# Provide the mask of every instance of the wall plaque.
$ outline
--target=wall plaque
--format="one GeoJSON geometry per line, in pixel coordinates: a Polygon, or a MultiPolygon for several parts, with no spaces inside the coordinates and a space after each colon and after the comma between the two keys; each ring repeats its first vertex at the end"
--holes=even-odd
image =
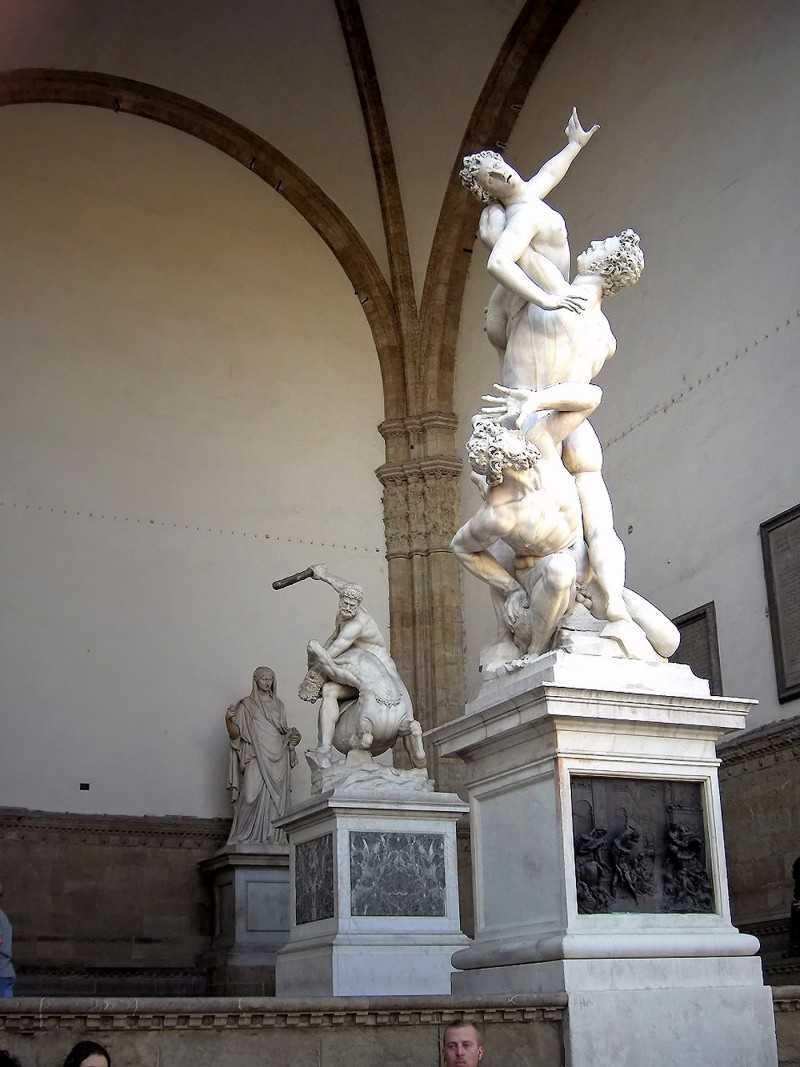
{"type": "Polygon", "coordinates": [[[351,831],[350,839],[351,915],[359,916],[444,916],[446,912],[446,889],[444,847],[444,835],[436,833],[380,832],[351,831]]]}
{"type": "Polygon", "coordinates": [[[800,504],[761,524],[760,529],[779,702],[783,703],[800,697],[800,504]]]}
{"type": "Polygon", "coordinates": [[[295,848],[295,881],[296,925],[332,918],[334,914],[333,835],[329,833],[314,839],[297,844],[295,848]]]}
{"type": "Polygon", "coordinates": [[[573,829],[578,907],[580,913],[632,912],[636,913],[691,912],[713,912],[715,903],[707,858],[703,812],[702,783],[647,779],[571,776],[573,829]]]}
{"type": "Polygon", "coordinates": [[[714,602],[712,601],[672,619],[680,633],[680,646],[669,660],[689,665],[696,676],[709,680],[711,695],[723,696],[721,671],[714,602]]]}

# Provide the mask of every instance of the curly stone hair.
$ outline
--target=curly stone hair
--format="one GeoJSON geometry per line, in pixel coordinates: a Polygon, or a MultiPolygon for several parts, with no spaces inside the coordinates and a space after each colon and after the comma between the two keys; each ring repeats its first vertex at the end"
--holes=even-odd
{"type": "Polygon", "coordinates": [[[481,167],[502,164],[506,163],[496,151],[486,150],[480,152],[464,157],[462,168],[459,175],[463,186],[485,204],[491,203],[493,199],[483,188],[479,182],[478,173],[481,167]]]}
{"type": "Polygon", "coordinates": [[[645,263],[639,235],[631,229],[625,229],[616,235],[621,243],[617,252],[601,252],[588,249],[581,255],[588,257],[592,272],[600,275],[603,279],[603,287],[607,295],[615,294],[626,287],[636,284],[641,276],[645,263]]]}
{"type": "Polygon", "coordinates": [[[541,454],[537,448],[528,441],[520,431],[509,429],[490,419],[475,419],[472,434],[467,443],[466,448],[469,463],[474,472],[485,477],[489,487],[502,483],[504,470],[509,469],[520,471],[527,470],[534,466],[541,454]],[[517,447],[509,449],[509,444],[512,440],[517,447]]]}

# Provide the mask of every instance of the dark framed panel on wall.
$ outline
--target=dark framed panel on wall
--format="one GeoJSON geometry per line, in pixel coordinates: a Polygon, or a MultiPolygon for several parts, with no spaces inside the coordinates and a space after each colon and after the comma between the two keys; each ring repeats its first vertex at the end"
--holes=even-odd
{"type": "Polygon", "coordinates": [[[800,503],[761,524],[760,530],[779,703],[783,703],[800,697],[800,503]]]}
{"type": "Polygon", "coordinates": [[[680,632],[681,638],[679,647],[669,660],[689,665],[696,676],[708,679],[712,696],[723,696],[722,680],[716,622],[715,604],[711,601],[679,616],[672,620],[680,632]]]}

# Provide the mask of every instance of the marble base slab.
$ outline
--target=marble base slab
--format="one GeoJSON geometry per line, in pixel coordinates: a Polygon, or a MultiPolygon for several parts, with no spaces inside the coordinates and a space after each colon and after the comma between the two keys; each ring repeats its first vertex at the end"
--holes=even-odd
{"type": "Polygon", "coordinates": [[[456,821],[468,808],[457,795],[419,791],[404,795],[391,791],[352,789],[340,786],[295,808],[280,822],[290,841],[289,939],[276,958],[276,990],[279,997],[449,994],[452,954],[470,943],[460,930],[457,874],[456,821]]]}
{"type": "Polygon", "coordinates": [[[211,947],[200,962],[209,972],[209,985],[213,995],[273,995],[275,990],[275,964],[277,952],[287,940],[289,927],[289,850],[287,846],[263,845],[226,845],[213,856],[198,865],[202,876],[210,881],[213,895],[213,929],[211,947]]]}
{"type": "Polygon", "coordinates": [[[564,1035],[569,1067],[594,1067],[598,1064],[613,1064],[617,1067],[682,1067],[699,1064],[711,1067],[776,1067],[778,1060],[771,990],[763,986],[759,958],[721,958],[693,959],[567,960],[453,972],[453,994],[457,996],[486,996],[516,994],[566,992],[570,998],[564,1035]]]}
{"type": "Polygon", "coordinates": [[[478,696],[466,705],[465,714],[470,715],[509,700],[516,700],[543,684],[611,692],[648,693],[658,695],[709,697],[710,689],[708,681],[695,676],[687,664],[663,662],[658,663],[569,652],[559,649],[534,658],[513,670],[503,668],[482,672],[478,696]]]}
{"type": "Polygon", "coordinates": [[[426,995],[450,994],[452,969],[451,960],[454,949],[463,945],[463,936],[455,940],[448,934],[440,944],[433,943],[430,935],[395,934],[373,939],[368,945],[361,937],[353,943],[346,937],[341,937],[317,946],[306,946],[280,955],[278,974],[278,996],[286,997],[366,996],[368,991],[380,989],[380,996],[426,995]]]}

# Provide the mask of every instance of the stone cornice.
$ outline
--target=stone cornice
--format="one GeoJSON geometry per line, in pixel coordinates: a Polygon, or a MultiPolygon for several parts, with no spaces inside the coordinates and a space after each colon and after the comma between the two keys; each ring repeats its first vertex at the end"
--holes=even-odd
{"type": "Polygon", "coordinates": [[[412,432],[418,432],[423,429],[434,428],[454,432],[458,424],[458,417],[454,413],[445,411],[434,411],[400,418],[384,420],[377,428],[384,437],[412,432]]]}
{"type": "Polygon", "coordinates": [[[775,1012],[800,1012],[800,986],[794,985],[790,986],[780,986],[772,987],[772,991],[774,1008],[775,1012]]]}
{"type": "Polygon", "coordinates": [[[433,457],[443,454],[450,458],[454,458],[454,442],[458,419],[452,412],[434,411],[386,420],[378,427],[386,442],[386,459],[388,464],[400,463],[416,457],[433,457]]]}
{"type": "Polygon", "coordinates": [[[461,461],[453,457],[442,455],[428,457],[401,463],[387,463],[378,468],[375,473],[381,483],[385,485],[392,481],[407,481],[411,478],[420,476],[459,478],[462,466],[461,461]]]}
{"type": "Polygon", "coordinates": [[[108,845],[123,847],[192,848],[209,850],[224,843],[228,834],[229,819],[203,819],[179,816],[168,817],[81,814],[77,813],[56,813],[17,808],[0,807],[0,841],[45,841],[52,838],[77,837],[85,844],[108,845]]]}
{"type": "Polygon", "coordinates": [[[22,998],[0,1001],[0,1032],[30,1032],[58,1029],[101,1031],[223,1030],[328,1027],[345,1025],[371,1027],[429,1024],[444,1025],[463,1020],[480,1024],[504,1022],[562,1021],[567,1002],[566,994],[551,994],[480,998],[459,998],[446,996],[365,998],[345,997],[332,999],[318,998],[290,1000],[257,997],[247,998],[22,998]]]}
{"type": "MultiPolygon", "coordinates": [[[[185,977],[196,978],[199,974],[197,967],[193,964],[176,965],[168,964],[162,965],[145,962],[129,961],[123,964],[93,963],[65,963],[61,961],[50,961],[38,959],[34,961],[15,961],[18,976],[45,976],[49,977],[86,976],[122,978],[129,977],[137,978],[148,977],[185,977]]],[[[18,940],[15,936],[15,945],[18,940]]]]}
{"type": "Polygon", "coordinates": [[[795,716],[742,734],[718,746],[718,754],[721,761],[721,775],[735,766],[744,764],[740,771],[759,769],[764,759],[800,754],[800,716],[795,716]]]}
{"type": "Polygon", "coordinates": [[[788,935],[790,931],[790,920],[788,916],[783,917],[778,917],[768,918],[751,922],[739,922],[736,924],[740,932],[750,934],[759,938],[769,936],[788,935]]]}

